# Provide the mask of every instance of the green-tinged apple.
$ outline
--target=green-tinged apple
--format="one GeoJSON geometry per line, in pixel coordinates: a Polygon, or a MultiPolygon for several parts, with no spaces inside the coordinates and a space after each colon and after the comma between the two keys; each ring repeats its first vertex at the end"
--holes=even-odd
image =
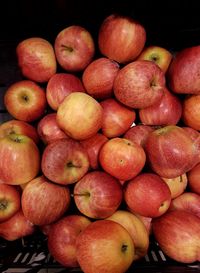
{"type": "Polygon", "coordinates": [[[103,110],[99,102],[89,95],[85,93],[81,92],[73,92],[67,96],[59,106],[57,112],[57,121],[59,126],[66,134],[75,139],[80,140],[86,139],[96,134],[100,129],[102,125],[103,110]]]}
{"type": "Polygon", "coordinates": [[[66,185],[75,183],[79,180],[86,174],[88,170],[90,165],[88,156],[87,152],[81,144],[76,140],[68,138],[62,138],[64,139],[59,139],[52,142],[47,145],[44,150],[42,154],[41,164],[41,168],[44,175],[50,180],[58,184],[66,185]]]}
{"type": "Polygon", "coordinates": [[[183,263],[191,263],[195,262],[200,261],[200,218],[193,214],[189,212],[181,210],[168,211],[160,217],[153,219],[152,230],[153,230],[153,234],[160,247],[165,254],[174,260],[183,263]]]}
{"type": "Polygon", "coordinates": [[[118,208],[122,202],[123,194],[122,188],[118,180],[113,177],[107,173],[102,171],[90,171],[81,179],[76,183],[74,188],[73,195],[76,206],[81,213],[88,217],[95,219],[102,219],[108,217],[114,213],[118,208]]]}
{"type": "Polygon", "coordinates": [[[146,41],[146,31],[143,25],[139,22],[127,16],[123,16],[115,14],[112,14],[105,18],[100,26],[98,36],[98,46],[101,54],[107,57],[120,63],[127,63],[132,61],[137,58],[143,49],[146,41]]]}
{"type": "Polygon", "coordinates": [[[4,98],[4,104],[8,112],[16,119],[21,120],[27,122],[32,122],[37,120],[41,118],[45,113],[47,105],[46,95],[44,89],[34,82],[29,80],[21,80],[9,86],[5,93],[4,98]]]}
{"type": "Polygon", "coordinates": [[[57,220],[68,210],[70,202],[70,193],[69,188],[65,186],[57,185],[53,183],[43,176],[39,176],[29,182],[24,189],[22,193],[21,202],[22,210],[25,216],[29,221],[35,225],[46,225],[51,223],[57,220]]]}
{"type": "Polygon", "coordinates": [[[0,182],[3,183],[14,185],[22,184],[27,182],[31,180],[36,177],[39,172],[40,168],[40,152],[38,147],[32,139],[27,136],[23,135],[15,134],[10,134],[0,139],[0,182]]]}
{"type": "Polygon", "coordinates": [[[55,73],[50,79],[47,84],[46,89],[46,94],[48,105],[55,111],[57,111],[58,107],[67,95],[74,91],[85,92],[85,89],[79,77],[73,74],[69,73],[55,73]]]}
{"type": "Polygon", "coordinates": [[[184,98],[183,103],[182,119],[186,127],[187,126],[188,126],[198,131],[200,131],[200,94],[198,95],[190,95],[184,98]]]}
{"type": "Polygon", "coordinates": [[[145,164],[146,160],[146,155],[143,148],[138,144],[124,138],[116,137],[117,138],[112,138],[107,141],[102,147],[99,153],[99,161],[101,166],[106,172],[120,180],[130,180],[141,172],[145,164]]]}
{"type": "Polygon", "coordinates": [[[96,59],[89,64],[84,70],[82,76],[82,80],[85,88],[88,94],[97,99],[106,99],[112,96],[113,94],[113,83],[116,76],[119,70],[119,64],[116,62],[108,58],[101,57],[101,58],[96,59]]]}
{"type": "Polygon", "coordinates": [[[135,253],[134,244],[130,234],[122,225],[116,222],[109,220],[96,220],[85,228],[77,237],[77,248],[76,253],[78,262],[80,266],[84,273],[104,272],[105,273],[125,273],[129,268],[133,262],[135,253]]]}
{"type": "Polygon", "coordinates": [[[51,43],[45,39],[38,37],[32,37],[22,41],[17,45],[16,52],[19,66],[22,72],[23,76],[29,79],[40,83],[47,82],[50,78],[50,77],[56,73],[57,67],[56,57],[54,51],[54,49],[51,43]]]}
{"type": "Polygon", "coordinates": [[[12,217],[20,208],[21,206],[21,195],[19,191],[15,186],[11,185],[4,184],[0,184],[0,223],[5,221],[12,217]]]}
{"type": "Polygon", "coordinates": [[[132,212],[137,213],[143,216],[152,218],[157,217],[165,213],[168,209],[170,205],[171,199],[171,195],[170,190],[167,184],[156,174],[143,172],[128,182],[124,190],[124,198],[125,202],[132,212]]]}
{"type": "Polygon", "coordinates": [[[88,30],[81,26],[77,25],[72,25],[66,28],[65,28],[58,33],[55,40],[54,47],[57,61],[62,68],[67,71],[75,72],[79,71],[83,71],[86,67],[92,60],[94,56],[95,52],[95,46],[93,38],[91,34],[88,30]]]}
{"type": "Polygon", "coordinates": [[[149,234],[143,222],[134,214],[128,211],[124,210],[117,210],[116,212],[106,219],[114,221],[122,225],[128,231],[131,236],[133,240],[135,249],[135,253],[134,260],[138,260],[146,255],[149,247],[149,234]]]}
{"type": "Polygon", "coordinates": [[[122,104],[114,98],[109,98],[100,102],[101,105],[103,109],[102,127],[101,129],[103,133],[106,137],[111,138],[122,136],[131,126],[134,122],[136,118],[136,113],[134,109],[129,108],[126,106],[122,104]]]}
{"type": "Polygon", "coordinates": [[[200,163],[199,163],[193,167],[187,174],[188,180],[188,186],[190,190],[191,191],[195,193],[200,194],[200,163]]]}
{"type": "Polygon", "coordinates": [[[68,268],[79,267],[76,256],[76,241],[77,237],[91,222],[88,218],[82,215],[67,215],[51,225],[48,234],[48,249],[52,257],[59,263],[64,266],[68,268]]]}
{"type": "Polygon", "coordinates": [[[166,82],[164,72],[154,63],[150,61],[142,60],[139,60],[129,63],[123,67],[122,67],[115,78],[113,87],[115,98],[116,96],[117,100],[129,107],[139,109],[143,108],[148,107],[159,101],[163,95],[166,82]]]}

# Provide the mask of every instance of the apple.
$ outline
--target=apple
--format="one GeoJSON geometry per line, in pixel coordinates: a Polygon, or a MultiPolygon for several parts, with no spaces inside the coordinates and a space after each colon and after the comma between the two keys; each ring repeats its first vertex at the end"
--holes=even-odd
{"type": "Polygon", "coordinates": [[[37,177],[29,182],[22,192],[21,202],[22,210],[25,216],[29,221],[35,225],[46,225],[51,223],[57,220],[68,210],[70,202],[70,192],[68,187],[54,184],[42,175],[37,177]]]}
{"type": "Polygon", "coordinates": [[[56,118],[57,114],[55,113],[50,113],[48,114],[47,114],[40,119],[37,125],[37,131],[40,138],[40,140],[42,140],[44,144],[48,144],[55,140],[65,138],[69,138],[60,128],[57,123],[57,119],[56,118]]]}
{"type": "Polygon", "coordinates": [[[15,186],[11,185],[4,184],[0,184],[0,223],[6,221],[14,215],[20,209],[21,205],[21,195],[19,191],[15,186]]]}
{"type": "Polygon", "coordinates": [[[40,152],[38,147],[32,139],[27,136],[23,135],[15,134],[10,134],[0,139],[0,182],[5,184],[16,185],[25,183],[33,179],[39,173],[40,167],[40,152]]]}
{"type": "Polygon", "coordinates": [[[99,153],[99,160],[100,164],[104,171],[105,171],[114,177],[120,180],[126,181],[131,179],[141,172],[145,164],[146,160],[146,155],[143,148],[138,144],[124,138],[116,137],[117,138],[112,138],[107,141],[102,147],[99,153]]]}
{"type": "Polygon", "coordinates": [[[124,198],[125,202],[132,212],[138,213],[143,216],[152,218],[157,217],[165,213],[168,209],[170,205],[171,199],[171,195],[170,190],[168,186],[157,174],[144,172],[135,177],[129,181],[124,189],[124,198]]]}
{"type": "Polygon", "coordinates": [[[25,39],[18,44],[16,49],[16,53],[19,66],[24,77],[33,81],[41,83],[47,82],[50,78],[50,77],[56,73],[57,67],[56,57],[54,51],[54,49],[51,43],[45,39],[38,37],[30,37],[32,38],[25,39]]]}
{"type": "Polygon", "coordinates": [[[181,210],[185,210],[191,213],[196,215],[196,216],[200,217],[200,195],[196,193],[190,192],[185,192],[183,193],[174,199],[172,201],[170,205],[169,210],[174,210],[178,209],[181,210]]]}
{"type": "Polygon", "coordinates": [[[163,71],[154,63],[150,61],[142,60],[138,60],[130,63],[122,67],[115,78],[113,88],[116,99],[125,105],[129,107],[139,109],[151,106],[160,100],[163,95],[165,86],[165,77],[163,71]]]}
{"type": "Polygon", "coordinates": [[[148,163],[153,170],[155,172],[162,177],[169,178],[174,178],[180,176],[188,171],[199,162],[199,149],[194,141],[190,137],[184,129],[177,125],[168,125],[161,128],[157,129],[150,133],[146,141],[145,148],[148,163]]]}
{"type": "Polygon", "coordinates": [[[197,46],[193,46],[191,47],[185,48],[176,53],[169,67],[168,72],[168,82],[170,89],[174,92],[178,94],[199,94],[200,92],[199,77],[200,55],[200,47],[198,44],[197,46]]]}
{"type": "Polygon", "coordinates": [[[136,112],[132,109],[131,109],[117,101],[115,98],[109,98],[100,102],[101,105],[103,109],[102,128],[101,127],[102,132],[106,137],[111,138],[118,137],[124,134],[131,126],[135,120],[136,118],[136,112]]]}
{"type": "Polygon", "coordinates": [[[142,124],[147,125],[162,125],[160,126],[169,125],[175,125],[180,121],[182,114],[182,103],[180,98],[172,93],[166,88],[165,87],[164,92],[162,98],[157,102],[150,106],[142,109],[139,109],[139,118],[142,123],[142,124]]]}
{"type": "Polygon", "coordinates": [[[6,91],[4,95],[4,104],[6,108],[7,111],[16,119],[21,120],[27,122],[32,122],[37,120],[41,118],[45,113],[47,105],[46,95],[44,89],[34,82],[29,80],[22,80],[17,82],[10,85],[6,91]]]}
{"type": "Polygon", "coordinates": [[[97,99],[105,99],[110,98],[113,94],[113,86],[114,80],[120,68],[118,63],[108,58],[102,57],[101,57],[92,61],[84,70],[82,76],[82,80],[85,88],[88,94],[97,99]]]}
{"type": "Polygon", "coordinates": [[[134,260],[134,252],[135,254],[134,244],[130,234],[128,232],[122,225],[116,222],[109,220],[96,220],[85,228],[77,237],[76,252],[78,262],[83,272],[88,273],[100,272],[111,273],[121,273],[126,272],[131,265],[134,260]]]}
{"type": "Polygon", "coordinates": [[[20,239],[26,236],[32,235],[36,230],[36,227],[28,220],[26,218],[23,213],[21,209],[20,210],[16,212],[13,216],[6,221],[0,223],[0,237],[1,237],[8,241],[14,241],[18,239],[20,239]]]}
{"type": "Polygon", "coordinates": [[[73,92],[67,96],[59,106],[57,112],[57,118],[58,126],[68,135],[72,138],[78,140],[82,140],[91,137],[97,133],[100,129],[102,125],[103,110],[99,102],[88,94],[81,92],[73,92]]]}
{"type": "Polygon", "coordinates": [[[144,48],[141,53],[138,57],[137,60],[147,60],[155,62],[162,70],[165,74],[166,73],[171,62],[173,58],[173,56],[171,52],[165,48],[160,46],[152,45],[144,48]]]}
{"type": "Polygon", "coordinates": [[[60,264],[68,268],[69,267],[78,267],[79,265],[77,261],[76,254],[76,241],[78,234],[80,234],[91,222],[88,218],[82,215],[67,215],[51,225],[50,229],[48,233],[48,240],[47,238],[48,248],[49,252],[54,259],[60,264]]]}
{"type": "Polygon", "coordinates": [[[138,260],[146,255],[149,247],[149,235],[147,230],[143,222],[134,214],[128,211],[124,210],[117,210],[117,211],[113,213],[110,217],[106,218],[107,220],[111,220],[116,222],[120,224],[128,231],[131,236],[133,240],[135,249],[135,253],[134,260],[138,260]]]}
{"type": "Polygon", "coordinates": [[[188,186],[190,190],[191,191],[195,193],[200,194],[200,163],[199,163],[193,167],[187,174],[188,180],[188,186]]]}
{"type": "Polygon", "coordinates": [[[200,130],[200,94],[198,95],[190,95],[184,98],[183,100],[183,104],[182,119],[185,125],[190,127],[198,131],[200,130]]]}
{"type": "Polygon", "coordinates": [[[132,212],[130,208],[127,208],[130,212],[137,216],[143,223],[146,228],[147,231],[150,236],[152,233],[152,222],[153,218],[152,217],[148,217],[141,215],[137,213],[132,212]]]}
{"type": "Polygon", "coordinates": [[[41,163],[41,168],[43,173],[47,178],[55,183],[63,185],[73,184],[82,178],[87,172],[89,168],[89,160],[87,152],[81,145],[78,141],[68,138],[70,139],[62,138],[64,139],[59,139],[52,142],[47,145],[44,150],[42,154],[41,163]]]}
{"type": "Polygon", "coordinates": [[[168,186],[170,190],[171,194],[171,198],[173,199],[177,197],[183,193],[186,189],[188,184],[188,181],[187,174],[185,173],[177,177],[173,178],[166,178],[162,177],[162,178],[168,186]]]}
{"type": "Polygon", "coordinates": [[[61,67],[65,70],[73,72],[83,71],[86,67],[92,60],[94,56],[95,52],[95,46],[93,38],[89,31],[83,27],[78,25],[72,25],[66,28],[65,28],[58,33],[55,40],[54,47],[57,61],[61,67]]]}
{"type": "Polygon", "coordinates": [[[122,202],[123,194],[121,186],[118,180],[107,173],[103,171],[91,171],[84,175],[74,186],[73,195],[76,206],[81,213],[88,217],[95,219],[100,219],[108,217],[114,213],[118,208],[122,202]]]}
{"type": "Polygon", "coordinates": [[[0,125],[0,138],[2,138],[7,135],[10,134],[20,134],[25,135],[33,139],[36,144],[38,144],[40,139],[39,140],[39,136],[35,127],[27,122],[19,120],[12,119],[7,121],[6,121],[1,124],[0,125]]]}
{"type": "Polygon", "coordinates": [[[84,147],[88,154],[90,164],[90,168],[94,170],[98,169],[100,168],[99,161],[99,152],[104,143],[108,141],[108,139],[104,134],[100,133],[96,133],[95,135],[91,137],[84,140],[80,141],[81,145],[84,147]]]}
{"type": "Polygon", "coordinates": [[[200,260],[200,251],[199,253],[200,245],[200,218],[193,214],[186,211],[180,210],[175,210],[167,212],[160,217],[153,219],[152,230],[153,230],[153,234],[160,247],[165,254],[174,260],[183,263],[192,263],[200,260]]]}
{"type": "Polygon", "coordinates": [[[110,59],[114,60],[120,63],[127,63],[132,61],[137,58],[143,49],[146,41],[146,31],[143,25],[139,22],[127,16],[123,16],[115,14],[111,14],[104,19],[100,26],[98,34],[98,46],[101,53],[103,55],[110,59]]]}
{"type": "Polygon", "coordinates": [[[65,97],[72,92],[77,91],[81,92],[85,92],[85,89],[79,77],[73,74],[69,73],[55,73],[49,80],[46,87],[46,94],[48,105],[55,111],[57,111],[58,107],[65,97]]]}

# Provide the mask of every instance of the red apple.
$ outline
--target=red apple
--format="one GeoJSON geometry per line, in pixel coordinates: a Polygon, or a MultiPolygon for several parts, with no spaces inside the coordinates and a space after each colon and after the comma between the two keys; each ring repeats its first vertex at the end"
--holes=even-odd
{"type": "Polygon", "coordinates": [[[175,125],[180,121],[182,114],[182,103],[179,97],[173,94],[166,88],[165,87],[164,92],[162,98],[157,102],[150,106],[142,109],[139,109],[139,118],[142,123],[146,125],[163,125],[161,126],[168,125],[175,125]]]}
{"type": "Polygon", "coordinates": [[[155,62],[162,70],[165,74],[171,62],[173,57],[172,53],[170,51],[163,47],[152,45],[151,46],[145,47],[142,51],[140,55],[138,56],[137,60],[147,60],[155,62]]]}
{"type": "Polygon", "coordinates": [[[144,27],[143,27],[141,23],[127,16],[123,16],[114,14],[109,15],[111,16],[106,17],[100,26],[98,37],[98,44],[101,54],[107,57],[120,63],[127,63],[133,61],[142,51],[146,41],[146,31],[144,27]]]}
{"type": "Polygon", "coordinates": [[[26,236],[31,235],[36,231],[36,227],[25,217],[21,209],[17,212],[10,218],[8,220],[1,223],[0,224],[0,237],[1,237],[8,241],[16,241],[14,240],[20,239],[26,236]]]}
{"type": "Polygon", "coordinates": [[[80,140],[86,139],[96,134],[100,129],[102,125],[103,110],[99,102],[89,95],[85,93],[81,92],[74,92],[69,94],[60,105],[57,112],[57,121],[59,126],[66,134],[75,139],[80,140]]]}
{"type": "Polygon", "coordinates": [[[24,135],[10,134],[0,139],[0,182],[13,185],[22,184],[27,182],[33,179],[38,173],[40,169],[40,153],[39,149],[35,143],[32,139],[24,135]]]}
{"type": "Polygon", "coordinates": [[[183,49],[178,52],[177,53],[173,59],[169,67],[168,74],[168,83],[172,91],[179,94],[199,94],[200,92],[199,76],[200,58],[200,47],[199,45],[183,49]]]}
{"type": "Polygon", "coordinates": [[[47,114],[39,120],[38,124],[37,125],[37,131],[40,138],[43,142],[44,144],[48,144],[52,142],[53,141],[64,138],[69,138],[60,128],[57,123],[56,115],[58,114],[54,113],[50,113],[48,114],[47,114]]]}
{"type": "Polygon", "coordinates": [[[115,137],[109,140],[103,145],[100,151],[99,156],[99,161],[101,166],[106,172],[120,180],[125,181],[131,179],[141,172],[145,164],[146,160],[146,156],[143,148],[138,144],[124,138],[115,137]]]}
{"type": "Polygon", "coordinates": [[[17,45],[16,52],[19,66],[21,70],[23,75],[28,79],[41,83],[46,82],[50,79],[50,77],[56,73],[57,65],[56,58],[53,47],[51,43],[45,39],[38,37],[32,37],[22,41],[17,45]]]}
{"type": "Polygon", "coordinates": [[[116,76],[119,70],[119,64],[116,62],[108,58],[101,57],[101,58],[96,59],[89,64],[85,69],[83,72],[82,76],[82,80],[86,90],[88,94],[97,99],[105,99],[111,97],[113,94],[113,83],[116,76]]]}
{"type": "Polygon", "coordinates": [[[64,186],[57,185],[53,183],[43,176],[39,176],[34,179],[27,184],[22,193],[21,202],[23,212],[25,216],[29,221],[35,225],[46,225],[51,223],[59,219],[67,210],[69,206],[70,202],[70,192],[68,187],[64,186]]]}
{"type": "Polygon", "coordinates": [[[165,77],[163,71],[154,63],[150,61],[140,60],[129,63],[123,67],[122,67],[115,78],[113,87],[115,96],[119,101],[127,106],[140,109],[143,108],[148,107],[154,104],[160,100],[163,95],[165,86],[165,77]]]}
{"type": "Polygon", "coordinates": [[[92,218],[97,219],[109,217],[111,215],[117,210],[120,205],[122,201],[122,189],[120,184],[118,180],[106,173],[102,171],[93,171],[84,175],[84,177],[78,181],[75,185],[73,194],[75,203],[78,210],[86,216],[92,218]]]}
{"type": "Polygon", "coordinates": [[[80,141],[83,146],[86,150],[87,151],[90,163],[90,167],[94,170],[97,169],[99,169],[99,152],[102,146],[108,139],[105,135],[101,133],[98,133],[93,136],[87,139],[80,141]]]}
{"type": "Polygon", "coordinates": [[[177,210],[167,212],[163,215],[153,220],[152,229],[153,227],[153,234],[156,240],[164,253],[171,258],[176,261],[183,263],[192,263],[200,260],[200,251],[199,253],[200,246],[200,218],[193,214],[186,211],[177,210]]]}
{"type": "Polygon", "coordinates": [[[119,273],[126,272],[131,265],[134,259],[134,253],[135,253],[133,240],[127,230],[120,224],[110,220],[96,220],[96,221],[87,226],[77,237],[77,259],[80,266],[83,272],[92,273],[96,272],[115,273],[119,273]]]}
{"type": "Polygon", "coordinates": [[[131,109],[117,101],[115,98],[111,98],[101,101],[100,103],[103,109],[102,127],[101,129],[103,133],[106,137],[111,138],[118,137],[124,134],[131,126],[135,120],[136,118],[136,112],[132,109],[131,109]]]}
{"type": "Polygon", "coordinates": [[[171,199],[171,195],[170,190],[167,184],[157,175],[153,173],[147,173],[143,172],[145,173],[140,174],[128,182],[124,190],[124,198],[127,205],[131,210],[131,211],[139,214],[143,216],[152,218],[157,217],[165,213],[168,209],[170,205],[171,199]]]}
{"type": "Polygon", "coordinates": [[[4,103],[7,110],[15,119],[21,120],[27,122],[32,122],[39,119],[40,118],[44,115],[46,108],[47,105],[46,96],[44,89],[34,82],[32,81],[27,80],[23,80],[12,84],[6,91],[4,97],[4,103]]]}
{"type": "Polygon", "coordinates": [[[182,119],[185,125],[190,127],[198,131],[200,130],[200,94],[198,95],[191,95],[184,98],[183,102],[183,106],[182,119]]]}
{"type": "Polygon", "coordinates": [[[193,167],[187,174],[188,180],[188,184],[190,191],[194,192],[195,193],[200,194],[200,163],[199,163],[193,167]]]}
{"type": "Polygon", "coordinates": [[[59,139],[54,141],[46,146],[42,154],[41,167],[43,174],[50,180],[56,183],[64,185],[71,184],[75,183],[83,177],[87,172],[89,168],[89,160],[87,152],[81,145],[78,141],[71,139],[62,138],[64,139],[59,139]]]}
{"type": "Polygon", "coordinates": [[[40,143],[39,142],[39,136],[35,127],[27,122],[26,122],[19,120],[12,119],[2,123],[0,126],[0,138],[2,138],[7,135],[10,134],[20,134],[25,135],[33,139],[36,144],[40,143]]]}
{"type": "Polygon", "coordinates": [[[6,221],[10,218],[18,211],[19,211],[21,204],[21,195],[19,191],[15,186],[11,185],[4,184],[0,184],[0,223],[6,221]]]}
{"type": "Polygon", "coordinates": [[[49,105],[53,110],[57,111],[58,107],[67,95],[74,91],[85,92],[84,86],[78,76],[68,73],[55,73],[49,80],[46,87],[46,93],[47,101],[49,105]]]}
{"type": "Polygon", "coordinates": [[[95,51],[95,47],[93,38],[89,31],[83,27],[78,25],[72,25],[60,31],[57,35],[55,41],[54,47],[57,60],[60,65],[64,70],[71,71],[75,72],[84,70],[87,65],[91,62],[94,56],[95,51]]]}
{"type": "Polygon", "coordinates": [[[52,224],[48,233],[48,249],[52,257],[60,264],[68,268],[69,267],[77,267],[79,266],[77,261],[76,254],[76,241],[77,237],[91,222],[88,218],[82,215],[67,215],[56,222],[56,223],[52,224]]]}

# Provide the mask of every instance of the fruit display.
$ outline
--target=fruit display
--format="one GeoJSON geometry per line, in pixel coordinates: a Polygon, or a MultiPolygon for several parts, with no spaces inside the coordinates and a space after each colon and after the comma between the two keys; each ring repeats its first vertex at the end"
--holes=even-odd
{"type": "Polygon", "coordinates": [[[173,52],[169,48],[158,45],[148,45],[148,30],[141,22],[126,15],[111,13],[100,22],[96,36],[84,26],[76,24],[63,27],[51,42],[44,37],[28,37],[19,41],[15,48],[17,64],[20,74],[20,80],[11,82],[2,95],[4,107],[8,117],[0,122],[0,238],[11,243],[40,233],[45,237],[47,250],[56,262],[68,270],[79,270],[85,273],[125,273],[134,268],[137,263],[147,255],[152,240],[159,246],[164,255],[178,263],[195,265],[199,266],[200,258],[200,85],[200,46],[196,45],[173,52]]]}

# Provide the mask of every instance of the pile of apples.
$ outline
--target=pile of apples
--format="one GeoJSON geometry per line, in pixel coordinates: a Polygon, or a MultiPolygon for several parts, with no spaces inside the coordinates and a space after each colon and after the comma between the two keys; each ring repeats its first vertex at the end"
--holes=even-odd
{"type": "Polygon", "coordinates": [[[94,41],[90,32],[81,26],[76,25],[68,26],[57,34],[54,44],[40,37],[27,38],[17,45],[16,52],[19,66],[23,79],[12,84],[7,89],[4,96],[5,107],[12,118],[0,125],[0,237],[12,241],[34,233],[38,229],[46,235],[50,254],[61,264],[66,267],[79,267],[86,273],[102,272],[115,273],[126,272],[135,261],[145,256],[148,251],[151,235],[156,240],[165,254],[178,262],[189,263],[200,261],[200,67],[200,45],[183,49],[175,54],[160,46],[146,46],[146,30],[140,23],[129,17],[111,14],[101,24],[98,35],[98,41],[94,41]]]}

